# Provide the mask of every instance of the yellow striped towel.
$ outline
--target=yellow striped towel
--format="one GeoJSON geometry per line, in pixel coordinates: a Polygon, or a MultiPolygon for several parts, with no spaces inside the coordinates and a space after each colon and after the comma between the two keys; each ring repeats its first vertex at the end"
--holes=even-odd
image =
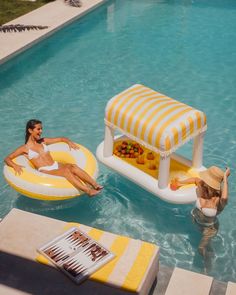
{"type": "MultiPolygon", "coordinates": [[[[68,223],[65,229],[67,230],[72,227],[76,226],[86,233],[92,238],[100,243],[116,255],[117,256],[100,269],[91,275],[89,279],[102,283],[104,283],[114,287],[123,289],[132,292],[139,292],[142,284],[148,274],[150,267],[154,261],[158,262],[159,251],[159,247],[153,244],[139,240],[137,240],[127,237],[118,235],[97,229],[76,223],[68,223]]],[[[49,263],[42,255],[38,255],[36,259],[42,263],[49,263]]]]}

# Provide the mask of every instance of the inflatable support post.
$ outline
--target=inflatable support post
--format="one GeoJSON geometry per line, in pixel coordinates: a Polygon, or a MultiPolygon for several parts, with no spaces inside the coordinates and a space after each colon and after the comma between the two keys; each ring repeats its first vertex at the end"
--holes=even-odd
{"type": "Polygon", "coordinates": [[[194,138],[193,150],[192,165],[193,167],[197,169],[202,167],[203,159],[203,143],[205,132],[204,132],[202,133],[201,133],[194,138]]]}
{"type": "Polygon", "coordinates": [[[113,155],[114,138],[114,130],[110,127],[106,125],[105,127],[105,131],[104,146],[104,157],[109,157],[113,155]]]}
{"type": "Polygon", "coordinates": [[[167,187],[168,185],[169,179],[170,161],[170,156],[165,156],[167,157],[160,157],[159,171],[158,182],[158,187],[161,189],[163,189],[167,187]]]}

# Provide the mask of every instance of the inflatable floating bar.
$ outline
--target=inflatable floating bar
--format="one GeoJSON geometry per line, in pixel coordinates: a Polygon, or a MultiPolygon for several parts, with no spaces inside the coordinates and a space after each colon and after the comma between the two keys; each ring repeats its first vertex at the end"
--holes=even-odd
{"type": "Polygon", "coordinates": [[[125,90],[108,101],[105,112],[105,140],[97,147],[96,156],[101,162],[160,198],[168,202],[180,204],[190,203],[196,201],[196,188],[192,185],[187,185],[175,191],[170,189],[170,180],[175,177],[184,178],[198,176],[198,172],[205,169],[202,165],[203,149],[203,140],[205,132],[207,128],[206,121],[206,117],[204,113],[189,106],[166,96],[142,85],[137,84],[125,90]],[[194,139],[192,161],[175,153],[175,151],[190,139],[194,139]],[[115,130],[118,130],[121,135],[114,137],[115,130]]]}
{"type": "MultiPolygon", "coordinates": [[[[4,167],[3,173],[5,178],[9,184],[11,186],[20,193],[31,198],[50,201],[70,199],[82,195],[84,192],[79,191],[63,177],[55,176],[43,173],[36,170],[25,156],[19,156],[13,160],[18,164],[24,166],[22,175],[15,175],[14,169],[6,165],[4,167]]],[[[96,180],[98,173],[98,167],[96,159],[90,151],[80,144],[78,150],[69,149],[68,145],[64,143],[56,143],[54,144],[48,145],[49,150],[54,160],[63,163],[69,163],[76,164],[85,171],[96,180]]]]}

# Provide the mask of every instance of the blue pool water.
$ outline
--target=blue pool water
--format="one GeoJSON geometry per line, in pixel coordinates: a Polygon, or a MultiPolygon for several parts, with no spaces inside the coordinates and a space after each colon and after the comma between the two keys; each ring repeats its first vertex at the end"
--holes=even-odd
{"type": "MultiPolygon", "coordinates": [[[[177,266],[214,276],[220,280],[236,280],[236,215],[236,171],[236,139],[235,135],[236,123],[236,103],[235,99],[236,87],[236,2],[232,0],[195,0],[144,0],[111,1],[15,58],[0,67],[0,155],[2,159],[11,151],[23,143],[25,122],[31,118],[40,118],[44,124],[44,135],[49,137],[58,136],[66,136],[86,146],[94,153],[104,134],[103,116],[106,103],[109,98],[135,83],[141,83],[201,110],[207,114],[208,126],[204,149],[204,166],[217,165],[223,168],[227,165],[231,167],[229,203],[224,212],[219,216],[220,226],[218,234],[211,242],[212,252],[206,261],[196,252],[201,235],[196,226],[191,221],[190,212],[192,205],[176,205],[168,204],[148,193],[114,172],[100,165],[99,181],[106,187],[100,196],[91,199],[85,196],[68,201],[52,203],[33,200],[21,196],[8,186],[1,175],[0,210],[1,218],[14,207],[28,211],[68,221],[75,221],[103,229],[156,243],[161,246],[161,262],[166,265],[177,266]]],[[[180,150],[187,157],[191,156],[191,142],[180,150]]]]}

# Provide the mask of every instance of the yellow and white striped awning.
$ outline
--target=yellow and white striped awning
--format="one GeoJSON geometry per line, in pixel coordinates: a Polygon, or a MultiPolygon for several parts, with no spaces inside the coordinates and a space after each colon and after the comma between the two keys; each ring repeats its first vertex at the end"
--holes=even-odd
{"type": "Polygon", "coordinates": [[[106,106],[105,115],[105,124],[115,129],[119,130],[125,135],[154,151],[159,153],[163,156],[169,155],[171,153],[190,139],[207,129],[206,120],[206,114],[183,103],[177,101],[142,85],[136,84],[110,99],[106,106]]]}

